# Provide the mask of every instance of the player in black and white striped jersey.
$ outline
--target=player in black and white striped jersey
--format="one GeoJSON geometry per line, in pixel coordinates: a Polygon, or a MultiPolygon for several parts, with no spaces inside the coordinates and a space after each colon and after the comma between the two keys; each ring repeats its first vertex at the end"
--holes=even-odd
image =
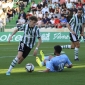
{"type": "Polygon", "coordinates": [[[65,45],[61,47],[64,48],[73,48],[74,50],[75,57],[75,61],[80,59],[78,57],[79,46],[80,48],[79,40],[80,28],[82,28],[82,33],[80,34],[84,35],[84,22],[85,24],[84,16],[82,14],[82,9],[78,9],[77,12],[78,13],[74,16],[72,18],[68,24],[67,25],[67,26],[70,31],[70,39],[72,43],[71,45],[65,45]]]}
{"type": "Polygon", "coordinates": [[[20,31],[24,30],[24,34],[22,40],[21,41],[25,44],[26,44],[27,47],[33,48],[34,44],[35,46],[35,41],[36,37],[40,38],[40,34],[39,29],[37,26],[31,27],[30,28],[29,24],[24,24],[20,27],[18,27],[18,31],[20,31]]]}
{"type": "Polygon", "coordinates": [[[80,28],[80,33],[79,40],[80,42],[82,37],[85,43],[85,35],[82,35],[82,28],[80,28]]]}
{"type": "Polygon", "coordinates": [[[38,49],[41,43],[41,38],[39,28],[36,26],[37,20],[38,22],[37,17],[33,16],[32,15],[29,19],[29,24],[23,24],[23,25],[16,28],[12,34],[9,39],[9,43],[10,41],[11,40],[13,35],[17,32],[20,31],[24,31],[24,34],[19,44],[18,49],[18,53],[16,57],[15,57],[10,65],[10,66],[7,72],[6,71],[6,75],[10,75],[10,73],[12,69],[16,64],[16,63],[20,64],[27,56],[30,52],[33,47],[34,47],[35,43],[36,37],[38,38],[38,43],[36,48],[35,49],[33,54],[34,54],[35,57],[37,54],[38,49]]]}

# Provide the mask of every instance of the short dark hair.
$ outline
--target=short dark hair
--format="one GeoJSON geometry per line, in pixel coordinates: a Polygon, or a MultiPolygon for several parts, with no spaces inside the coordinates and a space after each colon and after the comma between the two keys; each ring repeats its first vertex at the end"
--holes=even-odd
{"type": "Polygon", "coordinates": [[[78,8],[77,11],[80,10],[78,11],[82,11],[82,8],[78,8]]]}
{"type": "Polygon", "coordinates": [[[61,14],[61,17],[65,17],[65,15],[63,14],[61,14]]]}
{"type": "Polygon", "coordinates": [[[60,54],[62,50],[62,47],[59,45],[58,45],[54,46],[54,48],[55,52],[60,54]]]}
{"type": "Polygon", "coordinates": [[[37,23],[38,19],[36,16],[30,16],[29,19],[30,20],[36,21],[37,23]]]}

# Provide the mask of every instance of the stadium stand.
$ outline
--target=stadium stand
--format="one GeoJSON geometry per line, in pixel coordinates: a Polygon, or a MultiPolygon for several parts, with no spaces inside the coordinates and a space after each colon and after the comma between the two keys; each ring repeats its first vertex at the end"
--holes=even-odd
{"type": "Polygon", "coordinates": [[[21,1],[23,0],[0,0],[0,31],[4,31],[4,29],[10,29],[16,26],[16,20],[17,20],[19,16],[19,12],[20,14],[21,10],[24,10],[24,12],[27,12],[30,5],[28,2],[28,0],[27,1],[27,5],[25,0],[21,1]]]}
{"type": "Polygon", "coordinates": [[[50,29],[54,28],[52,29],[56,28],[54,29],[64,29],[65,32],[66,28],[66,24],[68,23],[72,16],[74,16],[76,13],[78,8],[82,8],[83,12],[84,15],[85,13],[85,0],[34,0],[36,1],[32,0],[10,0],[2,1],[4,0],[0,1],[0,4],[6,4],[10,3],[8,4],[12,3],[10,8],[8,5],[7,10],[4,9],[7,8],[0,5],[0,25],[1,23],[0,28],[4,27],[5,29],[5,31],[9,31],[9,28],[11,31],[14,27],[15,28],[16,25],[21,25],[21,24],[29,22],[29,17],[33,15],[36,16],[37,16],[38,19],[37,26],[40,26],[38,27],[43,29],[42,30],[50,29]],[[2,22],[3,20],[1,19],[2,15],[4,15],[4,16],[6,15],[5,19],[3,24],[2,22]],[[1,9],[4,8],[3,9],[3,12],[5,13],[1,14],[2,12],[2,10],[1,9]]]}

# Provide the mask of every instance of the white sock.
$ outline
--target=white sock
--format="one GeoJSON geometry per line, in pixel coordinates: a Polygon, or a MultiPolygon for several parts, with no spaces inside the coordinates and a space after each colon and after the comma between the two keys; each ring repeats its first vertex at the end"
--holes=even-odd
{"type": "Polygon", "coordinates": [[[61,46],[63,49],[70,49],[71,47],[71,45],[65,45],[61,46]]]}
{"type": "Polygon", "coordinates": [[[17,56],[14,60],[13,58],[12,64],[11,62],[9,69],[8,70],[8,72],[11,72],[12,68],[17,64],[18,60],[17,56]]]}
{"type": "Polygon", "coordinates": [[[44,61],[41,62],[42,66],[46,65],[44,63],[44,61]]]}
{"type": "Polygon", "coordinates": [[[44,59],[41,63],[43,67],[44,66],[45,66],[44,60],[45,60],[48,61],[49,61],[49,56],[44,56],[44,59]]]}
{"type": "Polygon", "coordinates": [[[75,56],[75,60],[76,59],[78,58],[78,54],[79,48],[76,48],[75,46],[74,52],[75,56]]]}
{"type": "Polygon", "coordinates": [[[68,45],[68,48],[71,48],[71,45],[68,45]]]}
{"type": "Polygon", "coordinates": [[[45,56],[44,59],[45,60],[49,60],[49,56],[45,56]]]}

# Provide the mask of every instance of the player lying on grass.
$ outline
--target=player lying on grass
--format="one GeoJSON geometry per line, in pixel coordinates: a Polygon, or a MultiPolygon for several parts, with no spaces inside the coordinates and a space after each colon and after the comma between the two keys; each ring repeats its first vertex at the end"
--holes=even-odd
{"type": "Polygon", "coordinates": [[[36,61],[40,67],[44,66],[45,65],[46,66],[46,70],[42,71],[43,72],[59,72],[63,71],[65,66],[68,68],[71,68],[72,67],[72,63],[71,62],[66,54],[61,54],[62,49],[61,46],[57,45],[58,46],[54,46],[54,54],[55,56],[54,57],[50,55],[51,56],[44,56],[44,54],[41,50],[40,53],[42,57],[42,61],[38,58],[40,57],[36,57],[36,61]]]}

